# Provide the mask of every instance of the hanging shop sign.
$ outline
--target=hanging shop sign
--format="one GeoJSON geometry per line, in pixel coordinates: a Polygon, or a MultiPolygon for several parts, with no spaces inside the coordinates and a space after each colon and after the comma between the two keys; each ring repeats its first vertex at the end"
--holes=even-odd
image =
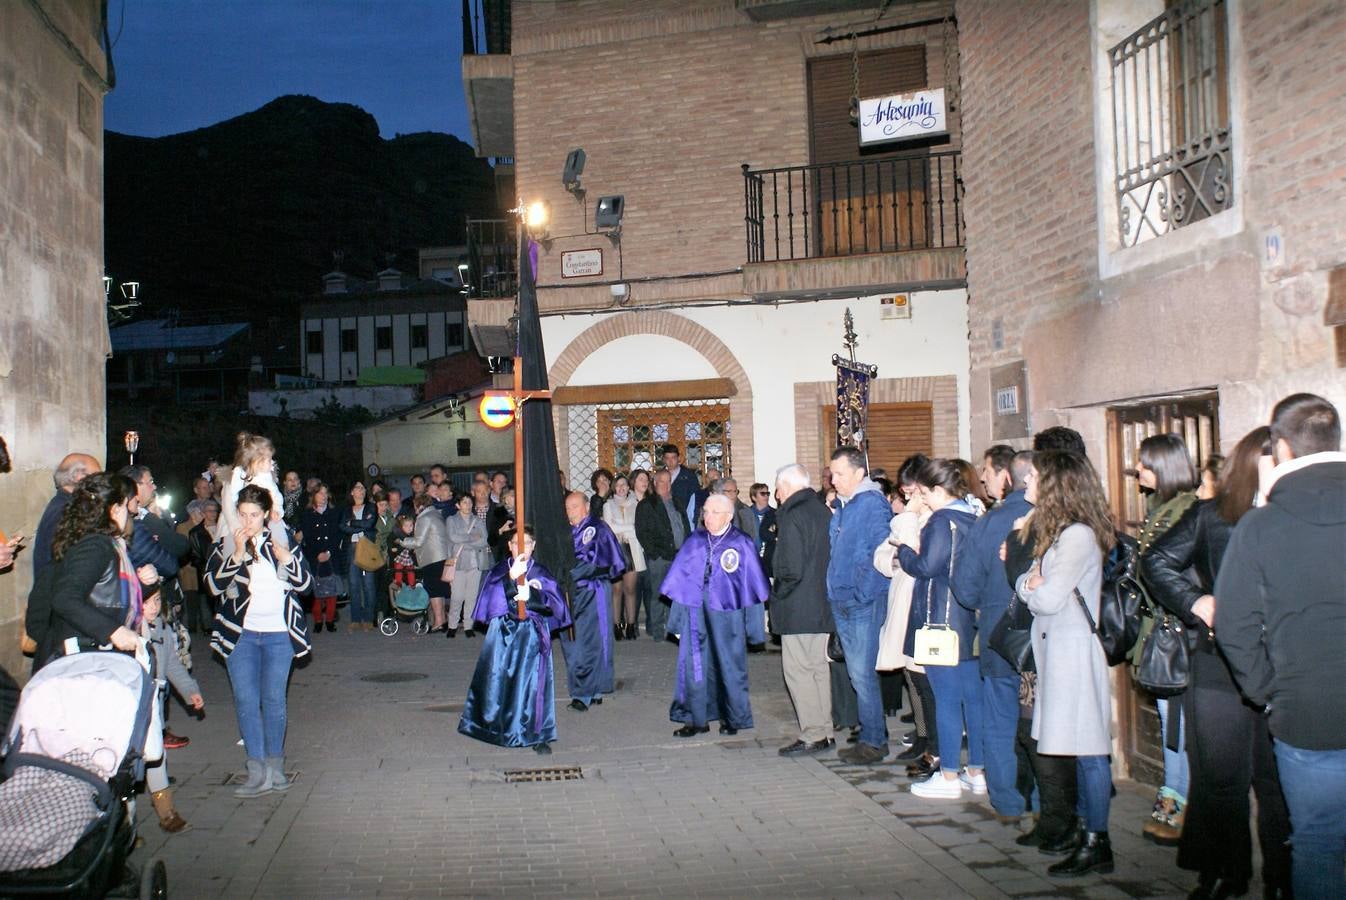
{"type": "Polygon", "coordinates": [[[602,250],[597,248],[563,252],[561,256],[561,273],[563,278],[586,277],[602,275],[603,271],[603,259],[602,250]]]}
{"type": "Polygon", "coordinates": [[[860,100],[859,133],[860,147],[943,135],[947,134],[945,95],[944,88],[860,100]]]}

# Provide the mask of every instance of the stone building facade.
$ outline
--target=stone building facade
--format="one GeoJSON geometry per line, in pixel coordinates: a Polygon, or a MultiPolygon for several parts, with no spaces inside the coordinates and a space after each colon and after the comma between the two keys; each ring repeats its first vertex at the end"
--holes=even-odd
{"type": "MultiPolygon", "coordinates": [[[[857,74],[861,93],[956,86],[957,50],[947,1],[896,4],[876,22],[874,4],[841,2],[819,15],[817,3],[577,0],[487,5],[511,14],[510,45],[463,57],[463,70],[477,150],[483,156],[512,157],[520,199],[549,203],[550,221],[537,276],[564,469],[575,486],[586,485],[591,468],[648,465],[659,434],[678,444],[705,430],[713,436],[692,465],[726,465],[740,479],[771,481],[776,468],[797,458],[819,474],[828,447],[825,408],[835,400],[832,354],[842,352],[843,316],[851,308],[859,341],[858,358],[879,366],[875,393],[896,431],[911,427],[921,450],[945,454],[967,453],[967,330],[958,177],[961,128],[956,110],[948,115],[948,135],[907,146],[862,151],[844,113],[857,74]],[[594,223],[598,199],[615,194],[626,199],[619,235],[594,223]],[[561,184],[567,154],[578,147],[587,155],[579,193],[561,184]],[[650,440],[628,454],[610,442],[629,425],[650,440]],[[882,298],[906,294],[911,318],[888,318],[882,298]],[[587,251],[593,274],[577,275],[562,264],[573,251],[587,251]],[[667,411],[673,423],[639,419],[651,408],[667,411]],[[853,181],[846,206],[841,199],[847,174],[853,181]]],[[[473,325],[506,322],[511,303],[473,299],[468,310],[473,325]]]]}
{"type": "MultiPolygon", "coordinates": [[[[98,0],[36,0],[0,5],[0,229],[0,427],[13,458],[14,472],[0,476],[0,530],[31,536],[53,488],[52,469],[64,453],[80,449],[101,459],[105,438],[105,360],[110,351],[103,284],[103,103],[111,75],[100,41],[104,29],[98,0]]],[[[12,570],[0,573],[0,664],[12,674],[27,670],[19,651],[22,616],[31,579],[31,564],[22,553],[12,570]]]]}
{"type": "MultiPolygon", "coordinates": [[[[1284,4],[1239,0],[1185,3],[1163,20],[1166,4],[1097,0],[1008,4],[991,0],[958,0],[961,48],[971,360],[971,443],[977,448],[1003,438],[1021,447],[1034,430],[1061,423],[1083,432],[1121,518],[1132,523],[1142,513],[1134,481],[1127,476],[1138,440],[1156,431],[1180,431],[1200,459],[1231,445],[1251,428],[1266,421],[1276,399],[1295,391],[1316,391],[1346,410],[1346,139],[1339,112],[1346,104],[1346,73],[1338,49],[1346,38],[1346,5],[1328,0],[1284,4]],[[1136,233],[1145,192],[1118,197],[1119,173],[1124,184],[1163,192],[1178,228],[1155,214],[1156,233],[1136,233]],[[1134,152],[1139,141],[1156,158],[1169,151],[1167,177],[1134,152]],[[1191,216],[1196,191],[1180,170],[1191,172],[1210,205],[1191,216]],[[1004,391],[1017,381],[1026,390],[1016,407],[1004,391]]],[[[1124,756],[1138,776],[1152,775],[1157,749],[1144,706],[1124,692],[1118,713],[1124,756]]]]}

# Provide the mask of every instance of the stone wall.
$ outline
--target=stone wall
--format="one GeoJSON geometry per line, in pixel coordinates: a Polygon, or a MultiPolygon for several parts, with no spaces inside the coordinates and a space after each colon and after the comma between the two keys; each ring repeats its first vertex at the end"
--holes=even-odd
{"type": "Polygon", "coordinates": [[[1220,390],[1221,441],[1226,447],[1266,417],[1274,400],[1295,389],[1323,393],[1346,410],[1346,371],[1335,366],[1331,330],[1323,324],[1329,271],[1346,263],[1346,133],[1338,123],[1346,100],[1346,74],[1336,49],[1346,38],[1346,6],[1327,0],[1288,4],[1228,1],[1235,203],[1225,212],[1132,248],[1120,249],[1108,224],[1112,192],[1110,71],[1098,25],[1137,9],[1118,0],[1006,4],[990,0],[960,0],[968,279],[970,305],[972,444],[990,444],[990,369],[1013,360],[1026,359],[1033,431],[1058,422],[1080,422],[1102,454],[1103,409],[1112,404],[1201,388],[1220,390]],[[1267,261],[1263,242],[1278,232],[1285,252],[1278,264],[1267,261]]]}
{"type": "MultiPolygon", "coordinates": [[[[102,29],[98,0],[38,0],[0,4],[0,229],[0,430],[13,456],[14,472],[0,476],[0,530],[31,536],[53,488],[52,468],[67,451],[82,450],[102,458],[105,415],[104,362],[109,350],[103,291],[103,97],[106,91],[106,64],[97,36],[102,29]]],[[[15,675],[28,669],[18,653],[21,621],[31,580],[31,563],[24,552],[12,570],[0,573],[0,665],[15,675]]]]}

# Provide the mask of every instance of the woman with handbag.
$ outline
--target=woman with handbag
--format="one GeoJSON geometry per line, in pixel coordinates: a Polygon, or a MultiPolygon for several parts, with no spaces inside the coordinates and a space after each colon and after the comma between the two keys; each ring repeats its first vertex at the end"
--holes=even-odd
{"type": "MultiPolygon", "coordinates": [[[[329,491],[327,485],[320,482],[310,494],[309,503],[300,516],[301,545],[313,568],[312,591],[313,634],[320,632],[325,625],[328,632],[336,631],[337,613],[336,608],[337,598],[345,593],[342,575],[345,570],[340,527],[341,512],[329,504],[329,491]]],[[[229,556],[231,538],[222,538],[229,556]]]]}
{"type": "Polygon", "coordinates": [[[447,527],[443,517],[435,507],[435,500],[427,493],[414,496],[413,505],[416,515],[413,536],[404,536],[400,543],[403,548],[411,548],[415,555],[417,581],[425,587],[430,599],[430,633],[446,631],[445,605],[450,596],[452,571],[445,563],[449,555],[449,541],[447,527]]]}
{"type": "Polygon", "coordinates": [[[1114,870],[1107,824],[1112,787],[1109,760],[1111,749],[1111,675],[1102,645],[1095,633],[1101,598],[1103,558],[1115,542],[1112,516],[1096,472],[1084,456],[1070,452],[1044,451],[1035,456],[1034,469],[1027,478],[1025,496],[1035,509],[1018,531],[1020,539],[1031,546],[1036,563],[1016,581],[1016,591],[1035,616],[1032,637],[1034,658],[1038,673],[1031,734],[1042,756],[1075,756],[1080,804],[1084,813],[1084,830],[1078,833],[1071,856],[1047,869],[1050,876],[1069,877],[1114,870]]]}
{"type": "Polygon", "coordinates": [[[450,554],[445,566],[446,573],[450,573],[452,588],[446,634],[447,638],[455,638],[460,624],[464,631],[464,636],[471,639],[475,634],[472,616],[476,603],[483,572],[490,570],[494,562],[489,546],[485,521],[474,513],[474,499],[469,495],[463,495],[456,500],[456,513],[447,519],[447,532],[450,554]]]}
{"type": "MultiPolygon", "coordinates": [[[[1140,443],[1136,479],[1141,490],[1149,495],[1147,503],[1149,511],[1136,537],[1141,555],[1195,503],[1199,476],[1184,441],[1178,434],[1151,435],[1140,443]]],[[[1157,698],[1164,765],[1164,782],[1157,795],[1151,814],[1142,829],[1146,837],[1162,845],[1176,845],[1182,833],[1189,786],[1189,768],[1185,745],[1185,727],[1181,720],[1181,694],[1157,698]],[[1171,716],[1178,718],[1176,724],[1171,721],[1171,716]]],[[[1131,658],[1132,666],[1138,666],[1145,641],[1155,625],[1155,611],[1150,609],[1142,625],[1141,638],[1131,658]]]]}
{"type": "Polygon", "coordinates": [[[372,630],[372,621],[376,598],[376,572],[382,565],[383,559],[374,540],[377,520],[375,505],[367,501],[367,492],[364,484],[358,480],[349,487],[350,504],[344,511],[340,526],[348,552],[347,582],[349,586],[349,608],[350,616],[349,631],[372,630]]]}
{"type": "Polygon", "coordinates": [[[987,791],[983,767],[981,687],[979,665],[973,651],[976,632],[975,614],[953,600],[950,577],[962,531],[970,528],[976,517],[964,497],[969,492],[956,460],[933,459],[919,472],[917,493],[932,512],[920,534],[919,548],[899,542],[896,556],[901,569],[913,578],[912,600],[903,653],[924,667],[936,700],[935,727],[940,767],[925,780],[912,783],[911,793],[925,799],[958,799],[965,788],[982,795],[987,791]],[[968,741],[967,769],[960,773],[961,747],[965,728],[968,741]]]}
{"type": "Polygon", "coordinates": [[[133,568],[126,545],[138,489],[128,477],[112,473],[94,473],[79,482],[56,528],[52,544],[53,564],[43,569],[30,593],[24,628],[37,644],[33,667],[34,673],[54,657],[65,655],[67,642],[72,640],[86,648],[109,645],[127,653],[138,648],[136,631],[142,608],[142,587],[157,583],[160,578],[152,565],[133,568]]]}
{"type": "Polygon", "coordinates": [[[1215,619],[1214,584],[1230,537],[1238,520],[1253,506],[1258,494],[1260,465],[1271,462],[1270,429],[1263,425],[1242,438],[1224,464],[1213,499],[1196,503],[1145,552],[1141,565],[1153,599],[1178,618],[1195,638],[1188,659],[1188,686],[1183,696],[1183,712],[1187,719],[1190,793],[1177,859],[1179,867],[1199,872],[1199,884],[1189,897],[1198,899],[1240,896],[1246,891],[1252,875],[1249,788],[1256,794],[1258,831],[1263,859],[1262,880],[1267,896],[1290,896],[1289,822],[1265,715],[1244,701],[1218,646],[1218,637],[1212,629],[1215,619]],[[1195,571],[1197,584],[1188,577],[1189,571],[1195,571]]]}

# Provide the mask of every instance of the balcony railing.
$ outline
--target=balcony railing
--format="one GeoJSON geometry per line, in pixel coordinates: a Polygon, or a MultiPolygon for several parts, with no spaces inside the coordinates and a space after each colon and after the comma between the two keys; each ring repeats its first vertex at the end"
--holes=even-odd
{"type": "Polygon", "coordinates": [[[511,51],[511,33],[512,29],[510,0],[462,0],[463,51],[465,55],[498,54],[508,55],[511,51]]]}
{"type": "Polygon", "coordinates": [[[512,219],[467,219],[468,271],[465,278],[470,298],[496,298],[513,296],[517,290],[517,221],[512,219]]]}
{"type": "Polygon", "coordinates": [[[961,203],[960,152],[948,151],[923,155],[755,170],[743,165],[747,262],[763,262],[956,247],[964,244],[961,203]]]}

